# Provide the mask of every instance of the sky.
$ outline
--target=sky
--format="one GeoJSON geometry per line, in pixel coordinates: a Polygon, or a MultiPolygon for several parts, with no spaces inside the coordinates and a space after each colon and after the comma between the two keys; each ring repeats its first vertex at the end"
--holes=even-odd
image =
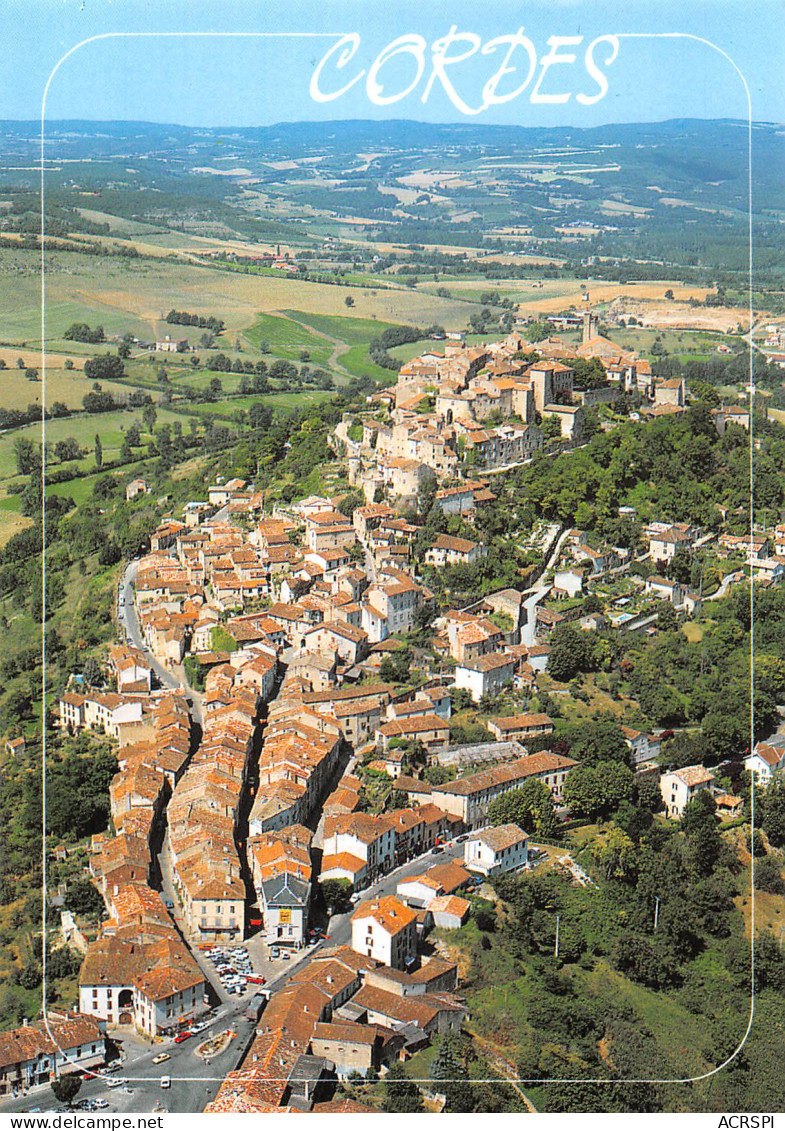
{"type": "Polygon", "coordinates": [[[386,0],[291,0],[287,3],[247,0],[0,0],[5,46],[0,82],[0,119],[38,119],[48,79],[47,119],[137,120],[217,127],[269,125],[278,121],[397,118],[426,121],[535,126],[582,126],[688,117],[745,119],[748,101],[739,69],[749,85],[753,120],[785,122],[785,0],[470,0],[386,0]],[[385,48],[404,37],[404,45],[385,59],[385,48]],[[506,59],[511,39],[521,29],[521,39],[506,59]],[[114,36],[77,46],[92,36],[114,36]],[[714,46],[673,34],[708,39],[714,46]]]}

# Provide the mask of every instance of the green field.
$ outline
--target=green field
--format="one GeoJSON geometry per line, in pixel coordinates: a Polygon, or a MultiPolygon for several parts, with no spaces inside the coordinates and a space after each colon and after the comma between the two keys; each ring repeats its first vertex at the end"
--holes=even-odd
{"type": "MultiPolygon", "coordinates": [[[[124,434],[133,421],[138,422],[143,429],[141,410],[75,416],[48,421],[46,425],[46,443],[54,445],[58,440],[73,437],[89,453],[79,461],[69,461],[68,465],[83,469],[91,469],[95,466],[94,453],[94,440],[96,434],[100,435],[104,457],[107,461],[118,457],[121,448],[124,434]]],[[[0,436],[0,479],[10,479],[16,475],[14,444],[19,437],[31,439],[35,443],[41,443],[41,425],[34,424],[0,436]]],[[[157,426],[166,423],[183,422],[183,417],[165,409],[157,408],[157,426]]],[[[48,470],[55,470],[58,465],[51,461],[48,470]]]]}
{"type": "Polygon", "coordinates": [[[344,315],[324,315],[288,309],[283,312],[289,317],[305,324],[313,329],[348,345],[361,344],[366,345],[385,330],[393,327],[395,323],[385,322],[374,319],[367,319],[344,315]]]}
{"type": "Polygon", "coordinates": [[[365,319],[339,315],[323,315],[307,313],[295,310],[286,310],[286,314],[311,328],[345,344],[349,348],[338,354],[338,364],[354,377],[368,376],[380,382],[390,382],[393,373],[373,363],[368,356],[367,347],[372,340],[394,324],[371,319],[365,319]]]}
{"type": "MultiPolygon", "coordinates": [[[[259,314],[255,323],[243,336],[258,350],[265,339],[269,344],[270,350],[276,357],[299,362],[301,353],[305,351],[310,355],[307,364],[326,367],[333,352],[333,344],[311,333],[288,316],[275,314],[259,314]]],[[[285,315],[294,314],[287,311],[285,315]]]]}

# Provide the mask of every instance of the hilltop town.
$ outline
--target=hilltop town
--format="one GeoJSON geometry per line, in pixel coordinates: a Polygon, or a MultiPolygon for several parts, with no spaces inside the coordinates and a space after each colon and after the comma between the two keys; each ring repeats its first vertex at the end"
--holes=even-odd
{"type": "Polygon", "coordinates": [[[780,229],[781,129],[759,121],[753,131],[755,279],[750,291],[747,123],[701,119],[575,130],[387,121],[287,122],[232,131],[134,122],[48,122],[45,199],[40,199],[40,123],[4,123],[0,230],[4,399],[0,419],[0,1113],[391,1114],[778,1110],[785,992],[785,310],[780,229]],[[754,941],[755,1011],[748,1031],[754,941]]]}
{"type": "MultiPolygon", "coordinates": [[[[205,1099],[207,1112],[375,1111],[374,1099],[355,1085],[400,1077],[402,1065],[466,1031],[465,968],[449,939],[489,916],[506,877],[550,874],[581,890],[597,885],[563,832],[630,804],[664,822],[699,819],[730,828],[744,816],[748,788],[730,764],[661,756],[674,731],[639,724],[669,716],[632,687],[616,711],[578,716],[577,672],[602,667],[576,655],[611,631],[649,643],[699,616],[704,606],[747,578],[771,590],[785,575],[785,524],[750,536],[662,518],[639,523],[635,507],[619,507],[617,521],[638,526],[639,536],[612,541],[560,522],[542,525],[527,556],[511,552],[516,584],[476,587],[491,559],[524,535],[511,512],[500,542],[487,517],[504,496],[505,476],[569,454],[615,424],[596,410],[631,395],[625,411],[641,422],[688,417],[695,399],[684,379],[653,378],[649,362],[600,335],[587,303],[577,347],[555,336],[533,343],[516,333],[477,346],[449,340],[401,365],[397,381],[339,418],[329,438],[336,460],[345,464],[348,486],[342,497],[311,495],[266,505],[264,489],[239,477],[217,480],[153,530],[146,552],[123,565],[114,611],[118,634],[97,671],[75,677],[59,693],[55,726],[66,735],[99,734],[116,750],[118,769],[109,786],[111,831],[92,835],[87,869],[106,909],[91,936],[69,916],[70,937],[82,950],[74,1028],[72,1067],[93,1068],[130,1041],[148,1042],[169,1082],[184,1041],[206,1065],[219,1050],[227,1055],[224,1083],[205,1099]],[[565,744],[565,717],[584,722],[565,744]],[[236,1029],[250,1022],[248,1038],[235,1050],[236,1029]],[[708,590],[708,553],[718,580],[708,590]]],[[[42,1035],[28,1025],[1,1038],[0,1094],[13,1095],[55,1074],[42,1035]]],[[[785,734],[777,730],[748,753],[743,766],[765,787],[785,764],[785,734]]],[[[720,405],[706,415],[717,439],[751,428],[748,409],[720,405]]],[[[142,476],[127,483],[126,500],[143,498],[150,486],[142,476]]],[[[599,835],[587,858],[604,868],[607,858],[599,835]]],[[[107,1078],[123,1081],[122,1062],[115,1060],[107,1078]]]]}

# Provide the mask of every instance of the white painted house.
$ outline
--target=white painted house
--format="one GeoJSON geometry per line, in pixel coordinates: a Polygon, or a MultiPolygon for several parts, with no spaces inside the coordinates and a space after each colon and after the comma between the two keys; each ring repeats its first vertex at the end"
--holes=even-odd
{"type": "Polygon", "coordinates": [[[465,866],[468,870],[489,876],[521,868],[528,860],[528,834],[514,824],[506,824],[480,832],[471,838],[464,846],[465,866]]]}
{"type": "Polygon", "coordinates": [[[515,667],[515,657],[499,652],[492,652],[474,658],[458,665],[455,670],[455,686],[469,691],[474,702],[478,702],[485,696],[495,696],[508,684],[512,681],[515,667]]]}
{"type": "Polygon", "coordinates": [[[677,819],[681,817],[687,804],[693,800],[703,790],[710,790],[715,776],[703,766],[697,765],[676,770],[662,775],[660,779],[660,789],[666,811],[668,817],[677,819]]]}
{"type": "Polygon", "coordinates": [[[404,970],[416,954],[416,913],[394,896],[385,896],[377,899],[362,901],[351,917],[352,935],[352,949],[396,969],[404,970]]]}
{"type": "Polygon", "coordinates": [[[768,743],[758,742],[752,753],[745,758],[745,769],[755,775],[756,780],[758,785],[766,785],[773,779],[774,775],[785,767],[785,746],[773,745],[768,743]]]}

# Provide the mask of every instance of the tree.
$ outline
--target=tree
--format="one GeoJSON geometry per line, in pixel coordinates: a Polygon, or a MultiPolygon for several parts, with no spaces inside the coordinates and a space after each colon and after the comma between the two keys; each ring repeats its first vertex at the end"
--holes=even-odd
{"type": "Polygon", "coordinates": [[[664,297],[669,300],[674,300],[674,291],[670,288],[666,290],[664,297]]]}
{"type": "Polygon", "coordinates": [[[581,725],[577,730],[577,736],[572,739],[570,749],[570,756],[587,765],[595,765],[600,762],[613,762],[628,763],[631,754],[620,726],[615,719],[606,717],[596,719],[581,725]]]}
{"type": "Polygon", "coordinates": [[[597,836],[590,846],[589,853],[592,859],[606,880],[618,879],[629,880],[634,876],[636,861],[636,851],[632,839],[620,828],[613,826],[607,831],[597,836]]]}
{"type": "Polygon", "coordinates": [[[379,669],[380,678],[385,682],[398,683],[404,683],[408,681],[410,673],[410,654],[408,649],[402,649],[395,652],[385,654],[379,669]]]}
{"type": "Polygon", "coordinates": [[[567,776],[564,785],[564,800],[571,811],[590,818],[607,817],[632,792],[633,776],[627,766],[614,762],[600,762],[596,766],[580,765],[573,768],[567,776]]]}
{"type": "Polygon", "coordinates": [[[493,825],[513,823],[530,833],[543,837],[554,837],[558,828],[552,794],[545,784],[532,777],[519,789],[512,790],[495,799],[489,808],[488,817],[493,825]]]}
{"type": "Polygon", "coordinates": [[[81,449],[77,441],[74,437],[68,437],[56,442],[54,448],[54,456],[59,462],[63,462],[74,459],[79,459],[82,453],[81,449]]]}
{"type": "Polygon", "coordinates": [[[66,904],[69,910],[78,915],[85,916],[95,919],[99,918],[105,909],[103,899],[93,884],[87,878],[78,878],[69,886],[66,896],[66,904]]]}
{"type": "Polygon", "coordinates": [[[785,783],[780,779],[776,779],[768,785],[764,795],[762,805],[762,827],[768,838],[771,845],[778,848],[785,845],[785,783]]]}
{"type": "Polygon", "coordinates": [[[350,898],[354,887],[348,879],[332,879],[324,881],[320,884],[322,895],[329,914],[334,914],[348,911],[351,907],[350,898]]]}
{"type": "Polygon", "coordinates": [[[355,303],[353,296],[347,295],[344,300],[345,304],[348,308],[354,307],[355,303]]]}
{"type": "Polygon", "coordinates": [[[51,1081],[50,1086],[58,1102],[71,1107],[73,1102],[80,1090],[82,1082],[81,1077],[76,1073],[72,1073],[60,1077],[51,1081]]]}
{"type": "Polygon", "coordinates": [[[407,1077],[402,1064],[396,1062],[391,1067],[384,1081],[384,1093],[383,1110],[387,1112],[406,1114],[411,1113],[420,1113],[424,1110],[419,1090],[416,1084],[407,1077]]]}
{"type": "Polygon", "coordinates": [[[39,379],[39,369],[32,367],[28,367],[25,371],[25,375],[27,380],[31,382],[37,382],[39,379]]]}
{"type": "Polygon", "coordinates": [[[142,419],[146,427],[148,432],[152,432],[157,418],[157,413],[154,405],[149,404],[145,406],[142,415],[142,419]]]}
{"type": "Polygon", "coordinates": [[[548,670],[552,678],[560,682],[568,682],[580,673],[594,670],[598,667],[597,636],[595,632],[581,630],[567,624],[558,626],[553,634],[550,657],[548,663],[548,670]]]}
{"type": "Polygon", "coordinates": [[[468,1082],[468,1073],[464,1065],[455,1054],[451,1039],[446,1038],[441,1043],[431,1068],[431,1078],[437,1092],[442,1092],[446,1098],[445,1112],[463,1112],[473,1110],[473,1096],[472,1089],[468,1082]]]}
{"type": "Polygon", "coordinates": [[[571,360],[570,364],[574,371],[573,388],[582,391],[605,387],[608,383],[605,369],[598,358],[585,359],[580,357],[571,360]]]}
{"type": "Polygon", "coordinates": [[[256,402],[249,408],[249,421],[253,429],[259,431],[263,431],[267,429],[271,426],[273,419],[273,413],[270,407],[260,402],[256,402]]]}
{"type": "Polygon", "coordinates": [[[95,434],[95,458],[96,466],[100,468],[103,463],[103,452],[102,445],[99,434],[95,434]]]}
{"type": "Polygon", "coordinates": [[[100,664],[95,658],[91,657],[83,663],[83,675],[86,683],[92,686],[100,686],[103,682],[103,676],[100,664]]]}
{"type": "Polygon", "coordinates": [[[34,444],[31,440],[23,437],[18,437],[14,442],[14,451],[18,475],[29,475],[40,466],[41,462],[40,450],[34,444]]]}
{"type": "Polygon", "coordinates": [[[664,602],[658,615],[657,622],[657,627],[660,632],[675,631],[679,626],[679,618],[673,606],[670,602],[664,602]]]}
{"type": "Polygon", "coordinates": [[[782,858],[777,854],[767,856],[756,862],[755,877],[756,889],[777,895],[785,895],[785,882],[782,871],[782,858]]]}
{"type": "Polygon", "coordinates": [[[557,440],[561,439],[561,422],[558,416],[551,412],[548,416],[543,416],[540,428],[542,432],[545,443],[549,443],[552,440],[557,440]]]}

